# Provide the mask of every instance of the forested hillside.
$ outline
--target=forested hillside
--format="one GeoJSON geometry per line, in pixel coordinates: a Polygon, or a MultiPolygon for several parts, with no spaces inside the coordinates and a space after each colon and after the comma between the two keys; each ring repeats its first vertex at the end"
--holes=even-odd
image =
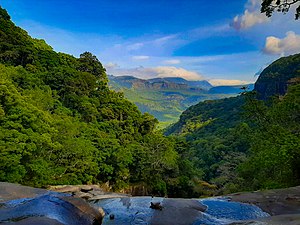
{"type": "Polygon", "coordinates": [[[166,130],[166,135],[182,136],[190,146],[190,151],[193,152],[196,167],[204,172],[204,180],[216,184],[220,192],[231,192],[243,190],[255,190],[263,188],[274,188],[291,186],[300,184],[300,89],[299,78],[300,54],[283,58],[276,61],[263,71],[255,85],[255,92],[245,93],[240,96],[226,99],[203,102],[189,108],[182,114],[178,122],[166,130]]]}
{"type": "MultiPolygon", "coordinates": [[[[172,185],[178,183],[184,183],[192,177],[197,177],[197,173],[188,167],[182,168],[188,163],[184,154],[186,150],[179,152],[174,139],[167,138],[154,130],[158,120],[148,114],[142,114],[135,105],[124,98],[122,93],[109,90],[105,70],[96,57],[90,53],[85,52],[78,58],[62,53],[55,52],[45,41],[31,38],[25,31],[14,25],[6,11],[0,7],[0,177],[0,181],[16,182],[39,187],[52,184],[107,183],[115,189],[126,188],[131,184],[142,183],[148,188],[150,193],[165,195],[167,191],[167,184],[172,179],[172,185]],[[184,181],[180,181],[182,173],[186,173],[184,181]]],[[[178,189],[172,188],[173,193],[178,189]]]]}
{"type": "MultiPolygon", "coordinates": [[[[114,90],[123,92],[125,97],[132,102],[135,103],[142,112],[147,112],[156,117],[159,121],[159,128],[164,128],[173,123],[177,122],[181,113],[189,107],[198,103],[201,101],[219,99],[223,99],[221,98],[236,96],[241,93],[241,86],[233,86],[213,87],[209,82],[204,80],[200,81],[189,81],[182,78],[175,77],[157,78],[145,80],[130,76],[115,76],[109,75],[109,87],[114,90]]],[[[252,90],[253,89],[250,84],[248,89],[252,90]]]]}
{"type": "Polygon", "coordinates": [[[166,195],[177,197],[193,197],[245,190],[291,186],[300,184],[300,138],[299,65],[300,54],[280,59],[265,69],[255,85],[255,93],[244,93],[237,97],[203,102],[191,107],[182,114],[178,122],[166,130],[167,137],[156,130],[157,120],[148,113],[142,114],[134,104],[125,99],[123,93],[110,90],[108,86],[108,78],[102,65],[94,55],[88,52],[82,53],[79,58],[67,54],[55,52],[45,41],[32,38],[22,29],[14,25],[6,11],[0,7],[0,181],[15,182],[39,187],[54,184],[67,184],[106,183],[115,190],[127,188],[132,185],[145,186],[149,194],[166,195]]]}

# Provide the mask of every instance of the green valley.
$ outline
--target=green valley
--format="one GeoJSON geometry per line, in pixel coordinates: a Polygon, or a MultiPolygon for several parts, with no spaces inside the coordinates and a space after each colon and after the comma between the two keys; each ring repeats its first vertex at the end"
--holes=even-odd
{"type": "Polygon", "coordinates": [[[22,29],[12,22],[6,10],[0,8],[0,181],[19,183],[37,187],[59,184],[108,184],[109,188],[116,190],[127,188],[132,184],[142,184],[146,186],[148,191],[153,194],[164,195],[170,190],[167,186],[168,180],[178,181],[180,173],[185,172],[198,176],[196,172],[189,168],[183,171],[179,168],[186,158],[177,150],[175,139],[165,137],[155,129],[157,120],[148,113],[142,114],[134,104],[125,99],[122,93],[110,90],[107,84],[108,80],[103,66],[95,56],[88,52],[82,53],[79,58],[67,54],[55,52],[45,41],[32,38],[22,29]]]}
{"type": "Polygon", "coordinates": [[[263,71],[254,86],[254,92],[247,92],[243,86],[227,87],[213,87],[206,81],[189,81],[179,78],[159,78],[144,80],[129,76],[117,77],[107,76],[105,69],[95,55],[89,52],[84,52],[77,58],[68,54],[55,52],[45,41],[30,37],[27,32],[14,24],[5,9],[0,9],[0,181],[19,183],[37,187],[59,184],[106,184],[113,190],[127,190],[133,186],[144,187],[148,194],[175,197],[191,197],[208,196],[244,190],[268,189],[282,187],[287,187],[300,184],[300,161],[299,88],[300,54],[282,58],[274,62],[263,71]],[[161,120],[160,128],[176,122],[165,129],[165,135],[158,128],[158,120],[161,120]]]}
{"type": "Polygon", "coordinates": [[[300,126],[299,122],[300,108],[300,54],[278,59],[264,70],[255,84],[254,92],[244,93],[241,96],[213,101],[205,101],[189,108],[180,116],[180,120],[166,130],[166,135],[180,136],[186,140],[194,157],[193,158],[196,167],[202,170],[204,174],[204,180],[217,186],[220,193],[226,193],[247,190],[268,189],[300,185],[299,169],[300,161],[300,126]]]}
{"type": "Polygon", "coordinates": [[[173,77],[167,78],[161,78],[145,80],[130,76],[122,76],[118,77],[109,75],[109,86],[114,90],[123,92],[126,98],[137,105],[140,110],[155,116],[159,121],[159,128],[164,128],[171,124],[176,122],[179,118],[180,114],[190,106],[206,100],[222,99],[223,98],[236,96],[242,92],[241,88],[244,86],[249,86],[249,90],[253,90],[253,85],[228,86],[214,87],[206,81],[188,81],[182,78],[177,78],[173,77]]]}

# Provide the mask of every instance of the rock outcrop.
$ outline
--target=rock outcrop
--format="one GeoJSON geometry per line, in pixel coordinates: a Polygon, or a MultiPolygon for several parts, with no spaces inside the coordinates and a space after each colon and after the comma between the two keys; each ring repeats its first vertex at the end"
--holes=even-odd
{"type": "Polygon", "coordinates": [[[128,197],[132,195],[110,192],[106,189],[101,188],[97,185],[59,185],[57,186],[50,186],[48,189],[51,191],[53,191],[61,193],[66,193],[78,198],[80,198],[91,201],[96,200],[111,198],[117,198],[128,197]]]}
{"type": "Polygon", "coordinates": [[[34,224],[58,224],[89,225],[91,224],[96,225],[100,225],[102,222],[103,215],[100,210],[92,207],[85,201],[82,199],[73,197],[68,194],[53,192],[41,189],[32,188],[19,185],[0,182],[0,223],[29,225],[34,224]]]}
{"type": "Polygon", "coordinates": [[[76,225],[101,224],[103,219],[103,224],[146,224],[157,225],[170,224],[174,225],[197,224],[235,224],[246,225],[262,224],[266,225],[270,224],[275,225],[300,225],[300,186],[291,188],[274,190],[232,194],[226,197],[202,199],[179,199],[152,197],[131,197],[121,194],[106,192],[97,185],[58,186],[52,187],[48,190],[27,187],[15,184],[5,183],[0,183],[0,224],[35,225],[50,225],[72,224],[76,225]],[[93,196],[86,199],[85,195],[93,196]]]}
{"type": "Polygon", "coordinates": [[[257,81],[256,81],[254,90],[258,93],[258,99],[266,100],[273,96],[283,95],[287,92],[288,86],[291,80],[292,79],[300,77],[299,68],[300,70],[300,54],[290,56],[281,58],[277,60],[265,69],[263,71],[260,75],[257,81]]]}
{"type": "MultiPolygon", "coordinates": [[[[261,191],[254,192],[240,193],[233,194],[229,196],[232,201],[253,204],[259,207],[264,211],[270,214],[272,216],[270,217],[257,220],[266,224],[279,225],[300,225],[300,186],[295,187],[282,189],[261,191]]],[[[254,224],[254,221],[250,221],[247,223],[238,223],[241,224],[254,224]]]]}

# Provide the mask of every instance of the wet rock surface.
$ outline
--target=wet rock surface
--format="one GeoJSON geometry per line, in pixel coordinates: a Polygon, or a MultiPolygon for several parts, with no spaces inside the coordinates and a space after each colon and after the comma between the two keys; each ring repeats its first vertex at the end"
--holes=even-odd
{"type": "Polygon", "coordinates": [[[0,224],[7,225],[11,225],[9,224],[18,225],[63,225],[63,223],[61,223],[54,219],[52,219],[45,217],[28,217],[30,218],[26,218],[19,221],[11,222],[5,222],[0,224]]]}
{"type": "Polygon", "coordinates": [[[46,190],[26,187],[20,185],[5,183],[0,183],[0,197],[1,201],[0,210],[0,223],[7,224],[67,224],[82,225],[95,224],[93,225],[101,224],[103,216],[100,211],[92,207],[85,201],[79,198],[74,198],[68,194],[52,192],[46,190]]]}
{"type": "Polygon", "coordinates": [[[129,197],[131,195],[126,194],[116,193],[106,191],[101,188],[97,185],[60,185],[58,186],[50,186],[48,189],[52,191],[71,194],[72,196],[85,199],[90,201],[102,199],[113,198],[129,197]]]}
{"type": "Polygon", "coordinates": [[[0,224],[34,225],[79,224],[101,224],[141,224],[160,225],[164,224],[181,225],[189,224],[196,225],[223,225],[227,224],[260,225],[300,225],[300,187],[296,187],[285,189],[245,193],[238,193],[230,195],[226,197],[202,199],[175,199],[152,197],[133,197],[123,194],[108,192],[96,185],[56,186],[47,190],[21,186],[16,184],[0,183],[0,224]]]}
{"type": "Polygon", "coordinates": [[[250,221],[247,223],[237,223],[240,224],[260,224],[254,222],[260,222],[261,224],[284,225],[300,225],[300,186],[295,187],[273,190],[261,191],[245,193],[237,193],[228,196],[233,201],[247,203],[256,205],[266,212],[272,216],[270,217],[266,218],[255,221],[250,221]]]}
{"type": "Polygon", "coordinates": [[[47,190],[43,189],[34,188],[20,185],[19,184],[15,184],[3,182],[0,182],[0,203],[5,201],[23,198],[33,198],[39,195],[47,193],[47,190]]]}
{"type": "Polygon", "coordinates": [[[252,205],[233,202],[228,202],[227,199],[207,199],[204,201],[196,199],[177,199],[142,197],[131,197],[129,198],[123,198],[105,199],[94,201],[95,205],[104,209],[105,213],[103,224],[114,224],[118,225],[125,224],[132,224],[169,225],[180,225],[199,224],[214,225],[229,224],[233,222],[244,221],[269,216],[257,207],[252,205]],[[163,207],[161,208],[151,207],[153,202],[163,207]],[[112,214],[114,218],[114,220],[109,219],[112,214]]]}
{"type": "Polygon", "coordinates": [[[179,225],[192,224],[200,218],[203,217],[203,213],[206,209],[207,207],[196,200],[184,199],[164,199],[162,202],[162,210],[156,210],[153,215],[153,216],[150,221],[150,224],[155,225],[175,224],[175,223],[179,225]]]}

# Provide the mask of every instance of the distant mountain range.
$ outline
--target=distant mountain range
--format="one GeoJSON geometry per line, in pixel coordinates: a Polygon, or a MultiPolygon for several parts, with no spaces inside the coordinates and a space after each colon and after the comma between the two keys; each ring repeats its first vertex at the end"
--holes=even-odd
{"type": "Polygon", "coordinates": [[[117,76],[109,75],[108,77],[110,82],[113,87],[127,88],[142,89],[163,90],[170,89],[174,89],[196,91],[203,91],[203,92],[207,91],[212,94],[237,94],[241,92],[241,88],[246,86],[248,90],[254,90],[254,84],[239,85],[229,86],[212,86],[209,82],[205,80],[193,81],[189,81],[183,78],[177,77],[154,78],[152,79],[143,79],[137,78],[133,76],[117,76]]]}
{"type": "Polygon", "coordinates": [[[120,86],[122,87],[140,89],[153,89],[157,90],[170,89],[191,90],[208,90],[213,87],[209,82],[204,80],[198,81],[189,81],[182,78],[177,77],[157,78],[149,79],[147,80],[138,78],[131,76],[118,76],[108,75],[109,79],[111,83],[115,83],[120,86]]]}
{"type": "Polygon", "coordinates": [[[181,113],[190,106],[205,100],[221,99],[222,98],[236,96],[242,92],[241,88],[247,86],[249,91],[253,89],[253,84],[233,86],[223,86],[213,87],[207,80],[194,81],[190,81],[177,77],[155,78],[146,80],[134,77],[135,76],[117,76],[109,75],[109,85],[111,89],[118,91],[122,91],[125,95],[126,98],[135,103],[142,112],[147,112],[155,116],[161,123],[162,127],[163,127],[178,120],[181,113]]]}

